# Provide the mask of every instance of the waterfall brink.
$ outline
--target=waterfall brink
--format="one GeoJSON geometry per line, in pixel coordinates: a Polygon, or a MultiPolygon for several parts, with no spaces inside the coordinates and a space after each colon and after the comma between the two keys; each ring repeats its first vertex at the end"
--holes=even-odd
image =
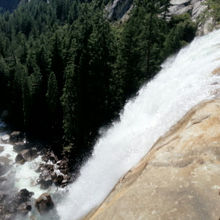
{"type": "Polygon", "coordinates": [[[163,64],[162,69],[154,79],[140,89],[136,98],[127,102],[120,116],[120,120],[115,122],[102,136],[95,145],[93,155],[86,164],[82,167],[80,176],[77,181],[70,185],[69,190],[64,200],[59,203],[57,208],[59,215],[62,220],[78,219],[84,216],[92,209],[96,207],[102,202],[112,189],[120,178],[130,169],[137,164],[140,160],[151,148],[158,138],[166,132],[173,125],[184,116],[184,114],[201,101],[214,98],[216,90],[220,88],[220,76],[212,74],[213,71],[220,67],[220,31],[216,31],[208,35],[196,39],[187,47],[183,49],[174,57],[170,58],[163,64]]]}

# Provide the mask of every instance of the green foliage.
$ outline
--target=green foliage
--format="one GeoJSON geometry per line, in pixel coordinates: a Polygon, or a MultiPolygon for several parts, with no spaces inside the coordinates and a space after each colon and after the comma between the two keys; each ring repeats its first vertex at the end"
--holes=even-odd
{"type": "Polygon", "coordinates": [[[194,23],[192,22],[190,16],[187,14],[182,15],[176,16],[172,18],[169,25],[170,25],[171,30],[169,34],[167,36],[164,44],[165,50],[165,55],[168,54],[175,52],[177,52],[178,49],[184,46],[188,43],[193,39],[195,35],[196,27],[194,23]]]}
{"type": "Polygon", "coordinates": [[[166,15],[169,5],[169,0],[139,0],[135,2],[135,6],[128,21],[124,25],[111,24],[103,13],[103,7],[110,1],[56,0],[50,0],[50,4],[43,0],[32,0],[28,3],[23,2],[12,14],[4,13],[0,15],[0,96],[2,105],[1,109],[7,108],[10,114],[7,120],[17,128],[25,130],[29,137],[43,138],[50,141],[63,143],[72,153],[80,155],[90,151],[93,144],[98,135],[99,128],[109,124],[118,116],[120,110],[128,98],[135,95],[139,87],[146,81],[152,78],[160,68],[160,65],[167,56],[175,52],[182,46],[189,42],[194,37],[195,27],[187,15],[175,17],[166,22],[166,15]]]}
{"type": "Polygon", "coordinates": [[[206,4],[208,5],[209,9],[211,9],[211,13],[213,17],[214,17],[216,21],[220,22],[220,12],[219,14],[220,10],[220,7],[219,0],[207,0],[206,4]]]}

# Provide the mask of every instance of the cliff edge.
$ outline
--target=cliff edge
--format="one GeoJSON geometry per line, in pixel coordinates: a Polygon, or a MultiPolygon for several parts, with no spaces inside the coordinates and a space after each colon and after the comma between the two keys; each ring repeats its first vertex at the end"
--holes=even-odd
{"type": "Polygon", "coordinates": [[[220,125],[220,99],[217,99],[201,103],[195,107],[189,112],[164,136],[159,139],[152,149],[140,162],[136,167],[131,170],[121,179],[107,198],[97,209],[92,211],[85,219],[96,220],[120,220],[124,219],[128,220],[161,219],[179,219],[201,219],[214,219],[216,220],[220,218],[220,125]]]}

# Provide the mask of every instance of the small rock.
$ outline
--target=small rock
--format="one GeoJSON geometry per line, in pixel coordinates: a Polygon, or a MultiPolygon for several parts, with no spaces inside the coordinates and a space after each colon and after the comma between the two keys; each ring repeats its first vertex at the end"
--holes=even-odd
{"type": "Polygon", "coordinates": [[[8,143],[10,138],[10,136],[6,134],[7,135],[3,135],[1,138],[1,141],[4,143],[8,143]]]}
{"type": "Polygon", "coordinates": [[[49,160],[53,162],[54,163],[56,163],[58,160],[57,156],[52,152],[51,151],[49,158],[49,160]]]}
{"type": "Polygon", "coordinates": [[[54,204],[51,197],[48,193],[45,193],[41,195],[35,202],[35,206],[39,212],[41,214],[45,213],[51,210],[52,208],[53,210],[54,204]]]}
{"type": "Polygon", "coordinates": [[[63,181],[63,178],[65,178],[61,175],[57,175],[59,176],[55,175],[57,176],[53,179],[54,184],[57,185],[61,185],[63,181]]]}
{"type": "Polygon", "coordinates": [[[22,154],[21,153],[17,154],[17,155],[15,159],[15,162],[22,165],[23,164],[26,162],[22,154]]]}
{"type": "Polygon", "coordinates": [[[35,172],[39,172],[38,173],[43,171],[45,168],[45,166],[42,162],[35,171],[35,172]]]}

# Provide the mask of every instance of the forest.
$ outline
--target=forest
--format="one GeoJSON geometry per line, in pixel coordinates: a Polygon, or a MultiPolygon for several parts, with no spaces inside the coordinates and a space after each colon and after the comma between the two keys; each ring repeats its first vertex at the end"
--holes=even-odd
{"type": "Polygon", "coordinates": [[[7,110],[8,114],[4,116],[4,120],[13,128],[24,131],[29,140],[42,140],[51,144],[54,151],[58,153],[69,151],[71,155],[81,156],[92,151],[92,147],[98,136],[100,128],[110,125],[114,120],[119,119],[119,114],[127,99],[135,96],[141,85],[152,78],[160,69],[160,65],[167,57],[192,40],[195,34],[196,26],[192,23],[189,14],[168,18],[169,0],[135,0],[133,9],[130,13],[128,21],[124,22],[110,22],[107,18],[105,7],[111,0],[32,0],[28,2],[21,2],[14,12],[3,10],[0,15],[0,98],[1,102],[0,111],[7,110]]]}

